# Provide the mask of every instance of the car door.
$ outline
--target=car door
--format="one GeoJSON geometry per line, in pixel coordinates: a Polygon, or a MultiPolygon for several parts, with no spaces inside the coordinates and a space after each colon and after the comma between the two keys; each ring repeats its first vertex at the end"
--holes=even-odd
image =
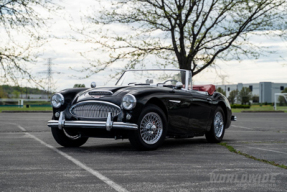
{"type": "Polygon", "coordinates": [[[191,107],[190,105],[189,120],[188,132],[189,134],[193,133],[196,134],[200,134],[204,133],[207,128],[208,123],[210,119],[211,108],[210,97],[209,95],[203,93],[199,93],[196,91],[190,91],[191,96],[192,100],[191,107]]]}
{"type": "Polygon", "coordinates": [[[166,100],[168,112],[168,120],[169,118],[168,125],[169,129],[168,130],[168,134],[173,135],[187,136],[188,134],[188,130],[190,129],[189,124],[189,114],[191,110],[192,103],[192,99],[191,94],[185,91],[179,90],[174,90],[167,98],[166,96],[166,100]]]}

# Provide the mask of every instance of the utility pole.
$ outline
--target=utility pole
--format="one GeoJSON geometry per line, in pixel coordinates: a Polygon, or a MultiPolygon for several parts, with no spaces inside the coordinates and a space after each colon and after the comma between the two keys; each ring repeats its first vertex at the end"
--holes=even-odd
{"type": "Polygon", "coordinates": [[[47,72],[48,78],[48,93],[52,92],[51,91],[52,76],[52,66],[51,68],[52,63],[52,59],[50,58],[48,58],[48,64],[47,62],[48,68],[47,72]]]}
{"type": "Polygon", "coordinates": [[[220,77],[222,81],[222,85],[225,85],[225,78],[229,76],[227,75],[219,75],[219,77],[220,77]]]}
{"type": "Polygon", "coordinates": [[[47,69],[47,71],[45,72],[38,72],[41,73],[47,74],[48,86],[47,92],[47,96],[49,99],[49,95],[52,91],[52,80],[53,82],[52,74],[57,73],[57,74],[61,74],[61,72],[54,72],[52,69],[52,64],[53,66],[52,59],[53,58],[48,58],[48,61],[46,65],[48,66],[47,69]]]}

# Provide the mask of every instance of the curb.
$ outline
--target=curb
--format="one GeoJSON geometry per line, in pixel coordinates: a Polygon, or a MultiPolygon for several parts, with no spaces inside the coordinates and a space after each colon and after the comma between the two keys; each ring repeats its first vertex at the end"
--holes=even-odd
{"type": "Polygon", "coordinates": [[[284,113],[284,111],[241,111],[241,113],[284,113]]]}
{"type": "Polygon", "coordinates": [[[52,111],[2,111],[2,113],[52,113],[52,111]]]}

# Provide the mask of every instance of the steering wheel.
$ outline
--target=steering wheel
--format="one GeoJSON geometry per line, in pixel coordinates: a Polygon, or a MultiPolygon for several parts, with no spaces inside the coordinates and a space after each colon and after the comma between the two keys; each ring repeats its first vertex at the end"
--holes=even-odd
{"type": "Polygon", "coordinates": [[[171,80],[167,80],[162,83],[164,84],[170,81],[171,82],[175,82],[175,84],[179,81],[172,79],[171,80]]]}

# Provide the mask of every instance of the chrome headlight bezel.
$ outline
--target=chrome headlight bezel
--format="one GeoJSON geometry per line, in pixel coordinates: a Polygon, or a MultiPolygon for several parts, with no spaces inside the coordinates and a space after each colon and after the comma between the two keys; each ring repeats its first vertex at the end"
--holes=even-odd
{"type": "Polygon", "coordinates": [[[122,102],[122,107],[126,110],[130,110],[134,108],[135,108],[137,100],[136,99],[134,95],[130,94],[127,94],[123,97],[122,102]]]}
{"type": "Polygon", "coordinates": [[[58,93],[57,93],[53,95],[51,99],[51,103],[54,108],[58,108],[64,104],[64,96],[62,94],[58,93]]]}

